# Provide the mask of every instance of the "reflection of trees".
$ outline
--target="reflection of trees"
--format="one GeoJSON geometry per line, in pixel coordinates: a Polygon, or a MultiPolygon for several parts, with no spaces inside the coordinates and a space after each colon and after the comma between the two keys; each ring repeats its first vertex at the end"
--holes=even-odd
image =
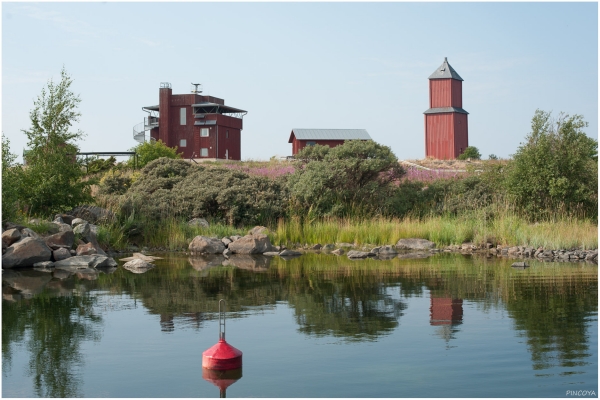
{"type": "Polygon", "coordinates": [[[330,275],[307,271],[300,272],[304,267],[299,264],[297,272],[305,278],[293,281],[293,289],[288,294],[287,302],[295,309],[296,320],[300,327],[299,331],[307,334],[328,335],[343,337],[349,340],[374,340],[380,335],[389,333],[397,327],[399,318],[406,307],[404,302],[394,299],[387,293],[386,288],[380,277],[368,274],[330,275]]]}
{"type": "Polygon", "coordinates": [[[30,354],[29,371],[33,379],[33,385],[36,395],[40,397],[71,397],[82,396],[80,389],[81,379],[77,370],[83,363],[80,347],[82,342],[89,339],[98,340],[97,326],[101,321],[100,317],[96,316],[92,309],[94,301],[88,294],[55,297],[44,292],[30,299],[17,302],[2,301],[2,336],[3,368],[9,366],[11,360],[10,356],[12,344],[24,341],[30,354]]]}
{"type": "MultiPolygon", "coordinates": [[[[93,316],[92,299],[83,295],[52,299],[47,295],[58,281],[63,288],[75,281],[87,290],[98,289],[114,294],[128,294],[151,313],[157,315],[157,329],[174,330],[181,323],[199,330],[204,321],[217,317],[219,299],[226,299],[228,318],[242,317],[253,310],[275,307],[278,302],[285,302],[293,308],[300,332],[310,335],[331,335],[349,340],[371,340],[390,332],[398,326],[407,298],[431,293],[435,297],[467,300],[483,309],[506,306],[518,329],[526,335],[535,367],[540,369],[551,365],[555,356],[563,367],[577,366],[589,351],[586,319],[597,310],[597,267],[582,265],[576,268],[532,262],[532,268],[520,272],[510,268],[511,261],[489,261],[454,255],[443,255],[429,259],[411,260],[406,259],[350,261],[344,257],[307,254],[288,261],[275,257],[271,260],[268,268],[257,268],[261,263],[252,261],[251,269],[236,268],[231,262],[227,266],[207,264],[191,266],[187,257],[169,255],[154,269],[140,276],[119,268],[112,274],[100,274],[95,281],[77,281],[72,277],[63,281],[51,280],[41,294],[36,289],[31,291],[32,299],[13,303],[3,301],[3,366],[5,371],[10,367],[11,343],[27,340],[32,354],[32,369],[40,396],[79,396],[77,379],[73,374],[81,360],[78,355],[80,341],[95,336],[93,329],[99,318],[93,316]],[[88,313],[93,317],[88,320],[83,318],[88,313]]],[[[457,327],[452,325],[439,331],[443,338],[451,338],[457,327]]],[[[12,293],[14,286],[3,291],[6,299],[17,299],[12,293]]],[[[466,323],[469,319],[468,312],[463,318],[466,323]]]]}
{"type": "MultiPolygon", "coordinates": [[[[581,360],[585,357],[590,355],[586,323],[590,316],[597,312],[597,293],[598,289],[597,278],[593,279],[562,279],[550,281],[539,279],[534,280],[524,279],[515,280],[515,290],[514,295],[507,298],[506,305],[509,314],[515,321],[516,329],[523,331],[523,335],[527,337],[527,343],[531,353],[534,369],[538,370],[550,368],[558,365],[569,368],[585,365],[581,360]]],[[[578,373],[574,370],[569,373],[578,373]]]]}

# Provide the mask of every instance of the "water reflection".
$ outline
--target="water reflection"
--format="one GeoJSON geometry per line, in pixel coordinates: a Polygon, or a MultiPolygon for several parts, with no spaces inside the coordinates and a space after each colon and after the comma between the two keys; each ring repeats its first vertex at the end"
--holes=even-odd
{"type": "Polygon", "coordinates": [[[430,299],[430,325],[437,327],[436,334],[442,338],[448,343],[451,339],[455,339],[455,335],[459,330],[458,325],[462,324],[463,316],[463,300],[444,296],[446,295],[433,293],[432,291],[430,299]]]}
{"type": "Polygon", "coordinates": [[[467,258],[457,255],[443,255],[417,260],[402,259],[350,261],[343,257],[308,254],[291,260],[258,256],[214,257],[185,257],[166,255],[164,260],[156,261],[157,268],[139,276],[120,268],[105,272],[57,270],[51,273],[31,270],[3,270],[3,322],[2,326],[3,370],[10,371],[14,346],[24,343],[29,354],[29,368],[37,395],[47,397],[73,397],[81,395],[80,371],[83,366],[80,344],[87,340],[99,340],[103,319],[94,306],[99,292],[131,298],[156,318],[156,328],[164,332],[173,332],[178,329],[202,329],[205,322],[217,318],[218,300],[224,298],[228,305],[228,318],[243,318],[283,302],[292,308],[298,331],[305,335],[338,337],[345,341],[373,341],[400,328],[403,316],[413,297],[429,297],[428,323],[447,344],[454,339],[470,320],[463,307],[468,301],[484,311],[492,307],[505,308],[516,329],[526,340],[534,369],[542,374],[559,365],[561,374],[577,374],[591,352],[588,331],[589,318],[597,313],[597,266],[536,263],[526,270],[515,270],[506,262],[467,258]]]}
{"type": "Polygon", "coordinates": [[[14,348],[18,344],[24,345],[29,354],[28,373],[31,378],[35,394],[39,397],[75,397],[84,395],[80,391],[81,379],[81,369],[84,363],[80,348],[83,341],[99,339],[102,319],[94,310],[95,297],[89,295],[65,296],[61,290],[48,288],[40,292],[39,285],[41,281],[49,282],[50,274],[39,272],[36,277],[33,270],[7,274],[11,277],[3,281],[3,292],[21,288],[21,293],[27,293],[18,301],[3,301],[2,312],[2,364],[4,373],[10,371],[14,348]],[[30,292],[38,292],[33,296],[28,299],[30,292]]]}

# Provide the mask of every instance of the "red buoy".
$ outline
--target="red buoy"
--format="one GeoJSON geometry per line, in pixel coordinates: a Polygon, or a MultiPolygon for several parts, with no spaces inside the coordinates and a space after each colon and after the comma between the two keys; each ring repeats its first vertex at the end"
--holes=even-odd
{"type": "Polygon", "coordinates": [[[221,310],[221,301],[224,305],[224,300],[222,298],[219,302],[219,342],[213,346],[204,352],[203,351],[202,366],[203,368],[216,370],[227,370],[238,369],[242,367],[242,352],[229,344],[225,340],[225,316],[224,311],[221,310]]]}

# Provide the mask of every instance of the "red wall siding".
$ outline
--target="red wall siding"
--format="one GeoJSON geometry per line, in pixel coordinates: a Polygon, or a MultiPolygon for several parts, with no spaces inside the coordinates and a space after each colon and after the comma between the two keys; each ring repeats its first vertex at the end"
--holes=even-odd
{"type": "Polygon", "coordinates": [[[430,108],[436,108],[447,107],[451,106],[451,101],[452,97],[451,92],[452,87],[451,83],[452,79],[433,79],[429,80],[430,84],[430,108]]]}
{"type": "Polygon", "coordinates": [[[456,158],[468,147],[468,122],[466,114],[459,113],[455,113],[454,118],[454,152],[456,158]]]}
{"type": "Polygon", "coordinates": [[[434,80],[430,80],[430,108],[455,107],[462,108],[462,81],[451,79],[436,79],[434,80]]]}
{"type": "Polygon", "coordinates": [[[451,86],[451,106],[454,107],[462,108],[462,81],[452,79],[451,86]]]}
{"type": "Polygon", "coordinates": [[[172,96],[172,90],[168,88],[159,88],[159,108],[160,112],[159,125],[159,139],[168,146],[171,147],[169,124],[171,108],[170,103],[172,96]]]}
{"type": "Polygon", "coordinates": [[[453,159],[456,157],[454,153],[454,136],[452,132],[454,124],[453,115],[455,113],[441,113],[437,114],[425,114],[426,138],[426,157],[432,157],[438,159],[453,159]]]}

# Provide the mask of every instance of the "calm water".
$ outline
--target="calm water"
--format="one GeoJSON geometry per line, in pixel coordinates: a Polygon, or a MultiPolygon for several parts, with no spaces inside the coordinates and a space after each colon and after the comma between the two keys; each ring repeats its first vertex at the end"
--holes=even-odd
{"type": "Polygon", "coordinates": [[[448,254],[422,259],[406,259],[350,261],[345,257],[310,254],[291,260],[239,257],[222,267],[222,259],[189,259],[182,255],[165,255],[154,270],[140,276],[120,268],[97,274],[87,270],[73,275],[63,270],[51,273],[25,269],[3,271],[2,331],[2,397],[219,397],[219,388],[203,378],[202,353],[218,341],[218,299],[227,300],[227,342],[243,351],[242,377],[226,389],[227,397],[579,397],[587,391],[598,393],[598,270],[596,264],[532,263],[528,270],[511,269],[511,262],[448,254]]]}

